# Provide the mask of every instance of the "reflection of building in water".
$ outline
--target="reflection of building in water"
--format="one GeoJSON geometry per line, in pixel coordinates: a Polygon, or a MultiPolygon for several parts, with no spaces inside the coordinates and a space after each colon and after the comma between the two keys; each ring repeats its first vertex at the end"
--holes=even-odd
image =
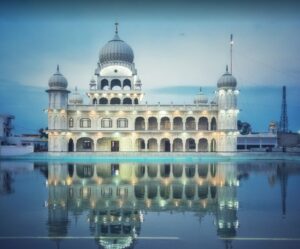
{"type": "Polygon", "coordinates": [[[48,178],[47,182],[49,190],[48,208],[49,212],[49,236],[66,236],[69,217],[70,213],[77,214],[89,211],[88,219],[91,232],[101,246],[105,248],[126,248],[133,246],[134,240],[140,233],[144,212],[192,212],[201,217],[207,214],[213,214],[215,217],[218,235],[223,238],[229,238],[235,236],[238,223],[237,214],[238,204],[236,190],[238,184],[236,166],[230,163],[190,164],[150,164],[146,165],[118,164],[68,164],[63,165],[54,163],[48,165],[48,178]]]}

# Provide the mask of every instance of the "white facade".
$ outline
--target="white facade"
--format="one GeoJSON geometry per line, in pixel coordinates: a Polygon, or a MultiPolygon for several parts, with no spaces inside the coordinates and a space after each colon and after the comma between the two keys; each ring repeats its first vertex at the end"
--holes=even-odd
{"type": "Polygon", "coordinates": [[[187,151],[201,152],[218,151],[227,152],[236,151],[237,139],[237,97],[238,93],[236,80],[228,71],[218,80],[215,101],[210,101],[201,91],[196,96],[194,102],[189,105],[156,105],[140,104],[143,98],[142,85],[135,68],[133,51],[130,46],[120,39],[116,28],[115,36],[101,50],[95,73],[96,79],[91,79],[87,95],[90,101],[85,104],[76,89],[68,101],[67,80],[60,72],[58,67],[56,73],[50,78],[48,91],[49,98],[48,117],[49,151],[57,152],[66,151],[133,151],[178,152],[187,151]]]}

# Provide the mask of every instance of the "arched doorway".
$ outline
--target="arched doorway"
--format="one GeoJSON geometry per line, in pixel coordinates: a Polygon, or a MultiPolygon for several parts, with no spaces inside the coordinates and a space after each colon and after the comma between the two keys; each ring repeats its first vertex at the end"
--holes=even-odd
{"type": "Polygon", "coordinates": [[[167,138],[165,138],[161,140],[160,145],[160,151],[163,152],[169,152],[171,151],[171,147],[170,140],[167,138]]]}
{"type": "Polygon", "coordinates": [[[175,140],[174,138],[173,145],[173,152],[182,152],[183,150],[183,144],[182,139],[178,138],[176,138],[175,140]]]}
{"type": "Polygon", "coordinates": [[[187,152],[191,151],[195,151],[196,149],[196,144],[194,139],[192,138],[190,138],[186,140],[185,148],[187,152]]]}
{"type": "Polygon", "coordinates": [[[74,152],[74,143],[73,139],[69,139],[68,146],[68,152],[74,152]]]}
{"type": "Polygon", "coordinates": [[[212,152],[216,152],[217,148],[216,147],[216,141],[217,140],[213,139],[211,140],[211,144],[210,148],[211,146],[210,151],[212,152]]]}
{"type": "Polygon", "coordinates": [[[140,138],[138,138],[135,143],[136,147],[136,150],[139,151],[144,151],[145,149],[145,143],[144,139],[140,138]]]}
{"type": "Polygon", "coordinates": [[[81,152],[94,151],[94,143],[92,139],[88,137],[83,137],[79,139],[78,138],[76,145],[76,151],[80,152],[81,150],[81,152]]]}
{"type": "Polygon", "coordinates": [[[148,151],[157,152],[158,148],[157,141],[155,138],[152,138],[148,140],[148,142],[147,147],[148,151]]]}
{"type": "Polygon", "coordinates": [[[208,143],[207,139],[203,138],[202,138],[200,139],[199,140],[198,147],[198,151],[201,152],[208,152],[208,143]]]}

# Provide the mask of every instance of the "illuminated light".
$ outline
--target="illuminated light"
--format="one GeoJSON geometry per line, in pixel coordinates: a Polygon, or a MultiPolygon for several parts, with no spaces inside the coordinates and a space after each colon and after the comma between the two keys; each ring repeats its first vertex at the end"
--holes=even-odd
{"type": "Polygon", "coordinates": [[[72,183],[72,178],[68,177],[66,180],[66,183],[69,187],[72,183]]]}
{"type": "Polygon", "coordinates": [[[206,208],[207,206],[207,200],[201,200],[201,204],[203,208],[206,208]]]}
{"type": "Polygon", "coordinates": [[[94,96],[96,97],[99,97],[99,94],[97,93],[96,92],[94,96]]]}
{"type": "Polygon", "coordinates": [[[175,201],[175,206],[178,207],[179,206],[179,202],[177,201],[175,201]]]}
{"type": "Polygon", "coordinates": [[[169,137],[170,135],[170,133],[168,132],[164,132],[164,136],[169,137]]]}
{"type": "MultiPolygon", "coordinates": [[[[92,208],[95,208],[96,204],[94,200],[92,200],[90,204],[92,208]]],[[[95,221],[96,219],[98,217],[95,217],[95,221]]],[[[95,222],[97,222],[96,220],[95,222]]]]}
{"type": "Polygon", "coordinates": [[[167,186],[168,185],[170,184],[171,180],[168,178],[167,178],[163,180],[163,184],[167,186]]]}
{"type": "Polygon", "coordinates": [[[92,116],[96,114],[96,113],[93,109],[91,112],[90,110],[90,115],[92,115],[92,116]]]}
{"type": "Polygon", "coordinates": [[[134,186],[137,182],[137,180],[135,178],[131,180],[131,185],[133,185],[134,186]]]}
{"type": "Polygon", "coordinates": [[[204,111],[202,111],[202,115],[207,115],[208,113],[206,110],[204,111]]]}
{"type": "Polygon", "coordinates": [[[105,93],[103,93],[102,96],[106,97],[108,95],[105,93]]]}
{"type": "Polygon", "coordinates": [[[60,112],[60,113],[64,114],[66,112],[63,108],[60,112]]]}
{"type": "Polygon", "coordinates": [[[147,114],[152,114],[152,111],[148,110],[150,111],[147,111],[147,114]]]}
{"type": "Polygon", "coordinates": [[[202,179],[197,179],[197,184],[199,185],[203,185],[204,180],[202,179]]]}
{"type": "Polygon", "coordinates": [[[125,95],[128,97],[130,97],[130,94],[128,93],[125,95]]]}
{"type": "Polygon", "coordinates": [[[151,205],[151,200],[147,200],[146,202],[146,206],[149,208],[151,205]]]}
{"type": "Polygon", "coordinates": [[[159,207],[164,207],[166,205],[166,201],[164,200],[160,200],[159,205],[161,206],[159,207]]]}
{"type": "Polygon", "coordinates": [[[54,184],[56,187],[57,183],[57,180],[54,180],[54,184]]]}
{"type": "Polygon", "coordinates": [[[120,97],[122,97],[122,94],[120,93],[117,95],[120,97]]]}
{"type": "Polygon", "coordinates": [[[119,137],[120,135],[120,133],[118,132],[114,132],[113,135],[113,137],[119,137]]]}
{"type": "Polygon", "coordinates": [[[105,111],[105,113],[107,116],[110,112],[109,111],[105,111]]]}
{"type": "Polygon", "coordinates": [[[132,113],[133,114],[137,114],[137,111],[134,110],[132,113]]]}
{"type": "Polygon", "coordinates": [[[193,111],[188,111],[188,114],[193,114],[193,111]]]}
{"type": "Polygon", "coordinates": [[[82,112],[78,110],[76,111],[77,115],[78,115],[82,112]]]}
{"type": "Polygon", "coordinates": [[[102,182],[103,181],[102,178],[98,178],[96,181],[96,182],[99,186],[102,182]]]}
{"type": "Polygon", "coordinates": [[[168,113],[165,111],[162,111],[158,112],[162,115],[164,115],[168,113]]]}

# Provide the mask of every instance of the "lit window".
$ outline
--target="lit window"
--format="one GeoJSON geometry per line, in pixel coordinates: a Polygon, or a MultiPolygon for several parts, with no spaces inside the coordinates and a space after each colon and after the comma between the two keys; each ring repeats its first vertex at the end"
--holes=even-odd
{"type": "Polygon", "coordinates": [[[101,127],[104,128],[111,128],[112,126],[112,120],[109,118],[103,118],[101,121],[101,127]]]}
{"type": "Polygon", "coordinates": [[[72,128],[74,127],[74,122],[73,118],[70,118],[69,121],[69,127],[72,128]]]}
{"type": "Polygon", "coordinates": [[[80,119],[80,127],[83,128],[90,128],[91,126],[91,120],[87,118],[84,118],[80,119]]]}
{"type": "Polygon", "coordinates": [[[124,118],[121,118],[117,120],[117,128],[127,128],[128,126],[128,120],[124,118]]]}

